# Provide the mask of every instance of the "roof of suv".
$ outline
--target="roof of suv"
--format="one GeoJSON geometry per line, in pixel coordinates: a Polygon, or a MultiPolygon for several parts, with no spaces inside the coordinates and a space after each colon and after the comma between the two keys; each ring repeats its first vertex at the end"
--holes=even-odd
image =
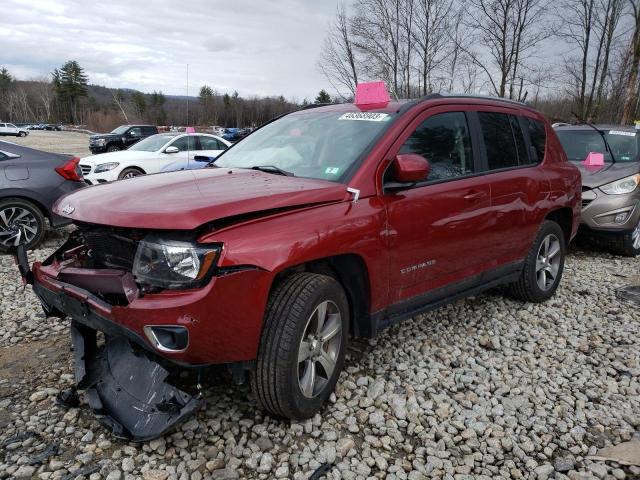
{"type": "Polygon", "coordinates": [[[425,102],[486,105],[500,105],[523,108],[528,110],[535,111],[532,107],[518,101],[502,98],[487,96],[461,94],[435,93],[416,99],[407,99],[393,100],[387,103],[376,105],[369,107],[365,105],[359,106],[354,103],[331,104],[321,105],[313,104],[303,108],[302,110],[314,109],[316,108],[325,111],[340,111],[349,112],[355,109],[375,112],[390,113],[399,113],[410,109],[425,102]]]}

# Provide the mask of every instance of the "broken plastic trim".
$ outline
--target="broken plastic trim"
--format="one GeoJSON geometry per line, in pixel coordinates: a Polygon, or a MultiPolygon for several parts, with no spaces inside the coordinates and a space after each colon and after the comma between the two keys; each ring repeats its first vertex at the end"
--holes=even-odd
{"type": "Polygon", "coordinates": [[[83,390],[91,408],[101,423],[112,431],[116,436],[138,442],[146,441],[159,437],[194,413],[201,403],[187,393],[167,383],[168,371],[148,357],[146,353],[134,350],[126,338],[105,336],[105,345],[97,347],[95,330],[73,321],[71,325],[71,332],[75,352],[76,372],[76,381],[78,389],[83,390]]]}

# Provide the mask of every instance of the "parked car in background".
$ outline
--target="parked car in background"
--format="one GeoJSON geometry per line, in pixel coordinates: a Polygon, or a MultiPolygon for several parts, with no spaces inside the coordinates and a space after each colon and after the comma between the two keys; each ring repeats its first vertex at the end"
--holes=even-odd
{"type": "Polygon", "coordinates": [[[595,244],[606,247],[620,255],[635,256],[640,253],[640,133],[633,127],[610,125],[563,125],[554,129],[568,157],[579,169],[582,175],[582,216],[581,233],[595,244]],[[604,166],[588,166],[583,162],[591,151],[604,154],[604,166]]]}
{"type": "Polygon", "coordinates": [[[42,130],[51,131],[62,131],[62,127],[61,125],[53,124],[45,124],[44,126],[43,124],[42,130]]]}
{"type": "Polygon", "coordinates": [[[515,298],[538,303],[553,297],[562,277],[566,247],[577,230],[580,216],[580,173],[567,159],[554,132],[541,114],[520,103],[496,99],[434,95],[411,102],[380,102],[377,106],[344,104],[304,109],[272,121],[218,157],[212,168],[143,177],[90,188],[65,197],[55,209],[78,225],[68,241],[45,262],[33,266],[34,290],[51,316],[71,317],[79,384],[88,390],[93,406],[114,430],[140,440],[156,437],[197,409],[198,400],[164,381],[167,373],[157,362],[159,357],[183,366],[225,364],[239,382],[248,374],[258,403],[274,416],[298,419],[313,417],[330,397],[343,367],[349,337],[373,337],[384,328],[454,300],[504,283],[515,298]],[[95,329],[109,332],[104,345],[97,349],[95,329]],[[136,385],[137,399],[118,385],[136,385]],[[113,370],[100,358],[117,358],[113,370]]]}
{"type": "Polygon", "coordinates": [[[89,184],[98,184],[141,175],[195,167],[203,164],[194,160],[195,155],[211,157],[216,157],[230,146],[229,142],[219,137],[207,134],[190,134],[171,132],[151,136],[137,143],[126,150],[85,157],[80,160],[80,166],[85,182],[89,184]]]}
{"type": "Polygon", "coordinates": [[[149,125],[123,125],[118,127],[108,134],[103,134],[91,135],[89,141],[89,149],[94,154],[124,150],[145,138],[158,133],[157,127],[149,125]]]}
{"type": "Polygon", "coordinates": [[[0,141],[0,245],[13,246],[24,242],[28,248],[34,248],[44,239],[47,219],[52,227],[58,227],[70,223],[69,219],[53,213],[52,208],[55,201],[63,195],[85,186],[78,172],[77,166],[79,159],[72,156],[45,152],[0,141]]]}
{"type": "Polygon", "coordinates": [[[18,127],[11,123],[0,123],[0,135],[5,136],[10,136],[23,137],[27,136],[29,132],[26,128],[22,127],[18,127]]]}
{"type": "Polygon", "coordinates": [[[224,127],[216,126],[211,126],[210,129],[212,131],[214,135],[218,136],[222,136],[226,133],[226,129],[224,127]]]}

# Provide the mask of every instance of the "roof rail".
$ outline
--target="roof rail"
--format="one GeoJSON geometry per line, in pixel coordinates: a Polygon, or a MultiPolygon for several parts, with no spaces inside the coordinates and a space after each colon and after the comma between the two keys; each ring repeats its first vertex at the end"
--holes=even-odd
{"type": "Polygon", "coordinates": [[[427,100],[443,98],[463,98],[485,100],[489,100],[507,103],[514,104],[522,106],[528,106],[523,102],[517,101],[515,100],[487,95],[462,94],[454,93],[435,93],[429,94],[420,98],[419,101],[423,101],[427,100]]]}
{"type": "Polygon", "coordinates": [[[338,105],[338,103],[332,102],[329,102],[325,103],[313,103],[303,106],[298,111],[305,110],[331,105],[338,105]]]}

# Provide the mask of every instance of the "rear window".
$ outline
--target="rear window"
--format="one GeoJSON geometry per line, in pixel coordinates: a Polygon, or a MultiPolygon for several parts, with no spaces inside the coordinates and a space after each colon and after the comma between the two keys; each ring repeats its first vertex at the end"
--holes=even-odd
{"type": "MultiPolygon", "coordinates": [[[[612,161],[612,156],[607,150],[604,140],[601,134],[594,130],[562,130],[555,131],[570,161],[581,161],[585,159],[590,152],[602,153],[605,157],[605,161],[612,161]]],[[[623,162],[629,162],[638,160],[638,137],[637,132],[617,130],[605,130],[603,132],[614,155],[616,161],[623,162]]]]}

